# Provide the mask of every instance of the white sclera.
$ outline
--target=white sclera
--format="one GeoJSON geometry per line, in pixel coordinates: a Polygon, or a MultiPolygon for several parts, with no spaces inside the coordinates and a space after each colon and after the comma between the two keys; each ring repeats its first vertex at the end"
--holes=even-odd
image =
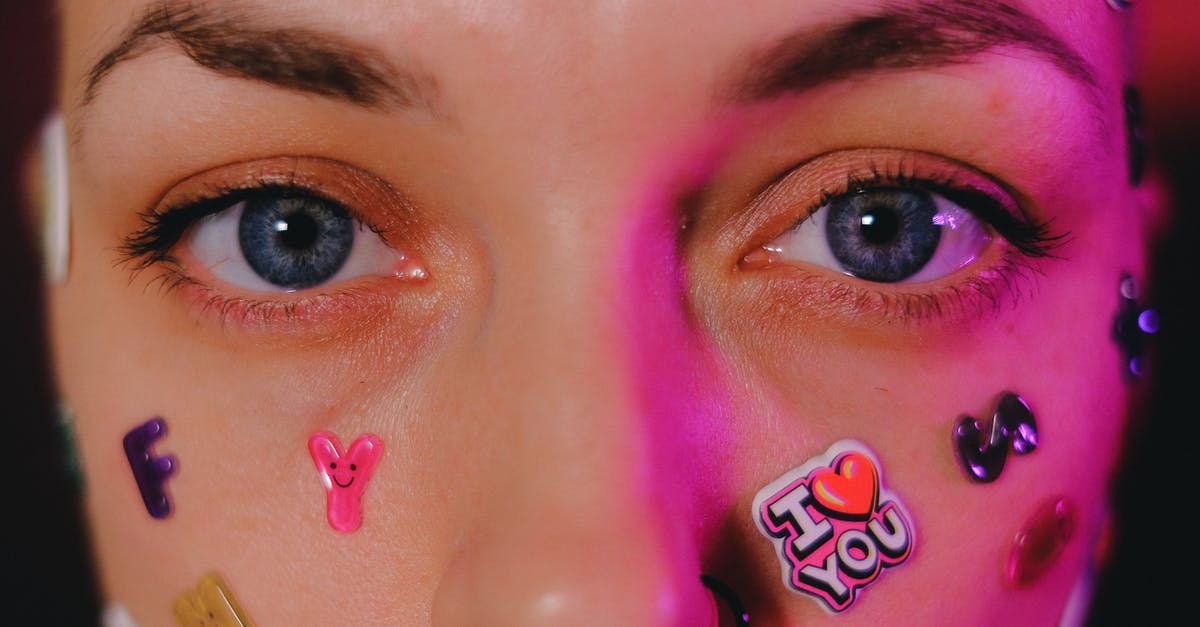
{"type": "MultiPolygon", "coordinates": [[[[192,227],[184,242],[194,258],[216,278],[236,287],[257,292],[292,292],[296,290],[272,284],[257,274],[247,262],[239,241],[239,226],[246,204],[243,200],[224,210],[200,219],[192,227]]],[[[350,254],[341,268],[320,286],[332,284],[363,276],[398,276],[405,258],[403,254],[389,246],[381,236],[355,219],[354,237],[350,254]]]]}

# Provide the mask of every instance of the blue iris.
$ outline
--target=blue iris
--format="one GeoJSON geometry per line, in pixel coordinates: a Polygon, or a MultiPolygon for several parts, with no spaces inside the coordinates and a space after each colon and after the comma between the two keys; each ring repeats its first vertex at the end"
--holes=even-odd
{"type": "Polygon", "coordinates": [[[303,289],[321,284],[337,273],[349,256],[354,238],[354,222],[345,209],[332,202],[309,196],[290,196],[272,195],[246,199],[238,229],[239,243],[244,256],[253,270],[266,281],[286,289],[303,289]]]}
{"type": "Polygon", "coordinates": [[[863,279],[878,282],[897,282],[916,274],[926,265],[936,252],[941,235],[941,227],[933,221],[938,211],[932,196],[920,190],[885,188],[876,188],[848,193],[832,199],[827,207],[826,237],[832,253],[846,272],[863,279]]]}

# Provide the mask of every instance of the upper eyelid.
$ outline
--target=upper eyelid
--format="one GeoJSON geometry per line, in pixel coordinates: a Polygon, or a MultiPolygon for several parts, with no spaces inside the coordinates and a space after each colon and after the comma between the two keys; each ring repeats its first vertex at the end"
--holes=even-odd
{"type": "Polygon", "coordinates": [[[970,211],[1028,257],[1057,257],[1057,250],[1071,240],[1069,231],[1055,232],[1050,220],[1040,220],[1028,214],[1010,191],[1001,183],[981,174],[972,173],[968,180],[960,181],[955,176],[921,175],[915,172],[905,173],[902,165],[894,172],[881,172],[872,168],[869,176],[849,176],[840,192],[822,191],[818,206],[809,211],[821,208],[835,196],[856,191],[886,187],[904,187],[918,189],[939,195],[970,211]]]}
{"type": "MultiPolygon", "coordinates": [[[[806,190],[800,191],[805,198],[811,196],[816,198],[781,213],[779,219],[766,222],[770,227],[755,232],[737,256],[737,268],[750,261],[751,252],[768,248],[775,241],[809,221],[811,215],[827,207],[833,198],[861,191],[888,189],[908,189],[921,190],[942,197],[968,211],[1021,256],[1027,259],[1047,257],[1061,259],[1060,248],[1070,242],[1070,232],[1055,231],[1050,221],[1038,221],[1025,212],[1000,182],[970,168],[938,160],[926,174],[919,168],[911,155],[901,155],[894,161],[866,161],[854,169],[846,168],[845,177],[833,186],[823,186],[816,192],[806,190]],[[940,169],[943,165],[954,169],[940,169]]],[[[769,204],[777,186],[786,185],[796,170],[775,181],[756,201],[769,204]]]]}
{"type": "MultiPolygon", "coordinates": [[[[342,206],[340,202],[326,197],[318,192],[307,188],[284,185],[267,184],[261,186],[214,190],[215,195],[199,197],[166,207],[160,207],[142,215],[142,228],[124,237],[120,250],[124,262],[133,262],[136,271],[140,271],[157,262],[169,259],[171,249],[179,243],[185,233],[202,218],[228,210],[240,202],[262,194],[278,193],[284,195],[313,197],[342,206]]],[[[362,221],[351,208],[346,208],[353,218],[362,221]]]]}
{"type": "MultiPolygon", "coordinates": [[[[156,247],[139,246],[130,244],[162,244],[151,239],[137,240],[141,236],[152,237],[164,232],[154,227],[165,219],[190,223],[214,209],[234,204],[233,196],[263,193],[272,189],[307,195],[340,205],[353,217],[394,245],[398,231],[403,231],[404,245],[409,246],[430,236],[423,222],[415,218],[416,209],[399,190],[378,176],[349,164],[321,157],[279,156],[227,164],[197,172],[172,183],[148,208],[140,212],[142,225],[135,231],[125,236],[118,248],[119,262],[131,265],[136,273],[158,262],[170,260],[169,251],[156,247]],[[187,215],[178,212],[190,209],[187,215]]],[[[183,232],[175,225],[176,236],[183,232]]]]}
{"type": "MultiPolygon", "coordinates": [[[[1022,212],[1021,218],[1029,219],[1029,213],[1023,210],[1023,200],[1006,185],[973,167],[950,158],[919,151],[888,148],[865,148],[830,151],[805,160],[791,167],[756,191],[744,210],[746,216],[732,215],[726,228],[742,231],[748,228],[757,231],[768,221],[772,227],[781,229],[797,222],[832,197],[854,188],[856,184],[878,185],[892,183],[927,185],[934,191],[949,189],[973,189],[998,199],[1013,210],[1022,212]]],[[[760,238],[770,239],[766,233],[759,233],[760,238]]],[[[759,241],[748,247],[753,248],[763,242],[759,241]]]]}
{"type": "Polygon", "coordinates": [[[334,201],[347,206],[368,204],[357,196],[386,196],[397,210],[411,211],[412,207],[398,190],[389,182],[371,172],[342,161],[319,156],[297,155],[279,155],[228,163],[189,174],[169,184],[167,190],[156,199],[148,211],[203,201],[230,193],[261,188],[295,189],[334,201]]]}
{"type": "MultiPolygon", "coordinates": [[[[1017,200],[1009,189],[994,178],[968,165],[946,158],[923,153],[898,152],[895,158],[880,157],[871,149],[859,163],[848,164],[836,186],[826,185],[820,189],[822,197],[813,208],[827,201],[829,196],[834,196],[861,188],[869,188],[887,185],[925,188],[937,192],[955,189],[971,190],[999,200],[1017,218],[1027,217],[1017,200]]],[[[780,182],[788,177],[781,177],[780,182]]]]}

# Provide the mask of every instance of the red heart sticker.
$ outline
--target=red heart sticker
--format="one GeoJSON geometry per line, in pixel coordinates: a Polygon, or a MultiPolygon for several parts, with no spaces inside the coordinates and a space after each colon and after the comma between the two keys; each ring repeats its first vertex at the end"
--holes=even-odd
{"type": "Polygon", "coordinates": [[[864,518],[870,515],[875,509],[878,497],[878,477],[876,468],[868,456],[855,452],[850,452],[839,459],[835,468],[818,468],[810,474],[810,483],[813,495],[819,507],[832,515],[842,518],[864,518]]]}

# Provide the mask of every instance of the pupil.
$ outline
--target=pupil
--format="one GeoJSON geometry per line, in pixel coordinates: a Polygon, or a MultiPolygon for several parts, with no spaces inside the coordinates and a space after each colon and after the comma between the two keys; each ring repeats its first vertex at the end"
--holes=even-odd
{"type": "Polygon", "coordinates": [[[935,221],[939,209],[932,196],[925,191],[902,188],[875,188],[843,194],[830,200],[827,206],[826,243],[843,271],[853,276],[876,282],[898,282],[919,272],[933,257],[938,249],[942,228],[935,221]]]}
{"type": "Polygon", "coordinates": [[[896,239],[900,228],[900,221],[895,211],[884,208],[872,208],[864,211],[860,219],[860,227],[863,238],[872,245],[883,245],[891,243],[896,239]]]}
{"type": "Polygon", "coordinates": [[[305,250],[311,248],[317,241],[320,229],[315,219],[310,215],[298,211],[277,220],[274,225],[279,241],[286,247],[293,250],[305,250]]]}
{"type": "Polygon", "coordinates": [[[263,197],[247,199],[238,226],[239,245],[246,261],[257,275],[274,285],[290,289],[301,289],[322,284],[335,275],[343,266],[350,255],[355,237],[354,221],[345,209],[334,203],[317,198],[302,196],[282,196],[272,193],[264,193],[263,197]]]}

